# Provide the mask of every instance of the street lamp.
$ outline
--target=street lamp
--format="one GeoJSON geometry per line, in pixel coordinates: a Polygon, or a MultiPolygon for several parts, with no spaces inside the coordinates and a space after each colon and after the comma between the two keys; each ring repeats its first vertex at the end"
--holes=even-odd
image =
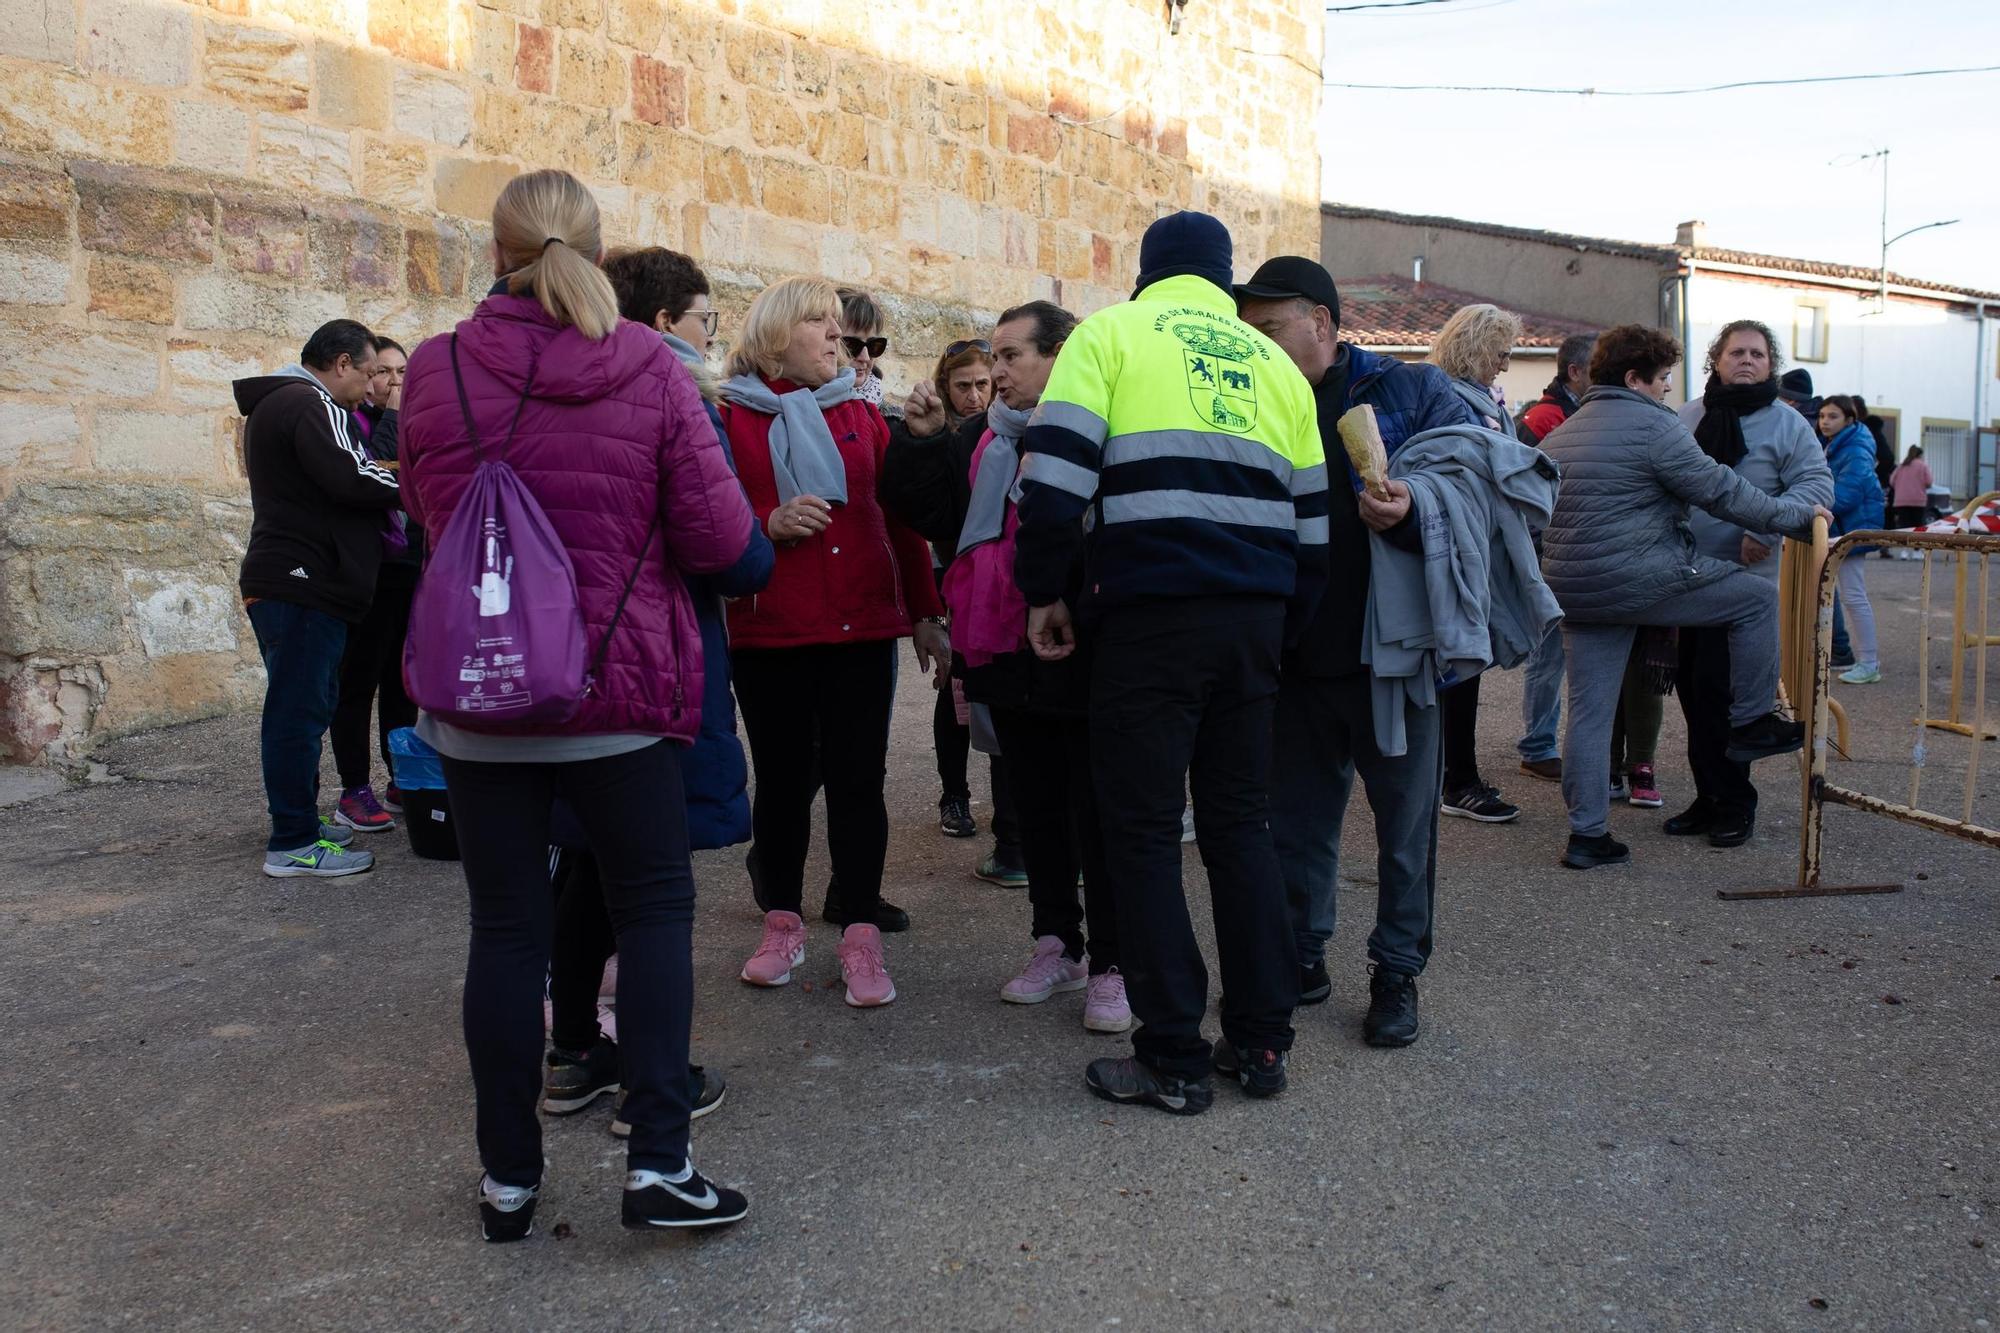
{"type": "Polygon", "coordinates": [[[1908,236],[1925,230],[1955,225],[1961,220],[1952,219],[1932,222],[1908,229],[1892,237],[1885,237],[1881,244],[1880,283],[1880,299],[1886,307],[1887,296],[1887,259],[1889,246],[1908,236]]]}
{"type": "Polygon", "coordinates": [[[1920,231],[1957,224],[1959,219],[1935,221],[1905,230],[1892,237],[1887,234],[1889,148],[1885,147],[1874,152],[1864,154],[1844,155],[1830,161],[1828,165],[1838,167],[1857,165],[1870,160],[1880,159],[1882,165],[1880,234],[1879,297],[1885,310],[1887,300],[1887,259],[1889,247],[1899,240],[1920,231]]]}

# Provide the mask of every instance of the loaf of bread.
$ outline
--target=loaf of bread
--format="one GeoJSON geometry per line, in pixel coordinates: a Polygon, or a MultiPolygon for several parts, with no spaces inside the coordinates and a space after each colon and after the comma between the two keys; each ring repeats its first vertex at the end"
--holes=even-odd
{"type": "Polygon", "coordinates": [[[1337,428],[1350,462],[1369,493],[1381,501],[1392,498],[1387,483],[1388,460],[1373,407],[1362,403],[1340,417],[1337,428]]]}

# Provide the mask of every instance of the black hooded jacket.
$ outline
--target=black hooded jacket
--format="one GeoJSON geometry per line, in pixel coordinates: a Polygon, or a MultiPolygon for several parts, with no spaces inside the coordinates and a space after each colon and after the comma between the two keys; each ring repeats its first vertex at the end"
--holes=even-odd
{"type": "Polygon", "coordinates": [[[239,580],[245,599],[267,598],[311,607],[351,623],[361,620],[372,602],[382,555],[386,512],[402,506],[396,474],[373,459],[350,432],[348,414],[309,373],[295,365],[275,374],[234,381],[235,400],[245,418],[244,457],[253,507],[253,525],[239,580]]]}

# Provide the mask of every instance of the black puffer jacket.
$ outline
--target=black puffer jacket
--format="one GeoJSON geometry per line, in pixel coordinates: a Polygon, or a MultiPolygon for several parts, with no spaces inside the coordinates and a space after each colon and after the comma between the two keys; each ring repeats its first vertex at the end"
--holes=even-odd
{"type": "Polygon", "coordinates": [[[1735,564],[1699,554],[1687,520],[1691,505],[1753,531],[1802,536],[1810,532],[1814,511],[1810,501],[1771,496],[1705,454],[1671,408],[1631,389],[1599,385],[1587,392],[1578,411],[1543,440],[1541,447],[1561,468],[1562,478],[1553,517],[1543,534],[1543,574],[1570,621],[1612,623],[1665,599],[1716,582],[1741,568],[1735,564]]]}

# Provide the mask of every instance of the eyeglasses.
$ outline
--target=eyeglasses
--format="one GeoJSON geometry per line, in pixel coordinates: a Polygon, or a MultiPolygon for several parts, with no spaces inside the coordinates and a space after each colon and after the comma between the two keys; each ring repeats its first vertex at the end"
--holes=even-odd
{"type": "Polygon", "coordinates": [[[989,342],[983,339],[966,340],[956,341],[948,345],[944,352],[945,359],[951,358],[969,350],[976,350],[982,353],[991,354],[991,348],[989,342]]]}
{"type": "Polygon", "coordinates": [[[700,320],[702,329],[707,336],[712,337],[717,333],[719,326],[719,310],[709,309],[697,312],[691,311],[687,314],[692,315],[700,320]]]}
{"type": "Polygon", "coordinates": [[[865,339],[852,336],[841,336],[840,343],[850,357],[858,356],[865,350],[871,358],[880,358],[886,351],[888,344],[886,337],[879,336],[865,339]]]}

